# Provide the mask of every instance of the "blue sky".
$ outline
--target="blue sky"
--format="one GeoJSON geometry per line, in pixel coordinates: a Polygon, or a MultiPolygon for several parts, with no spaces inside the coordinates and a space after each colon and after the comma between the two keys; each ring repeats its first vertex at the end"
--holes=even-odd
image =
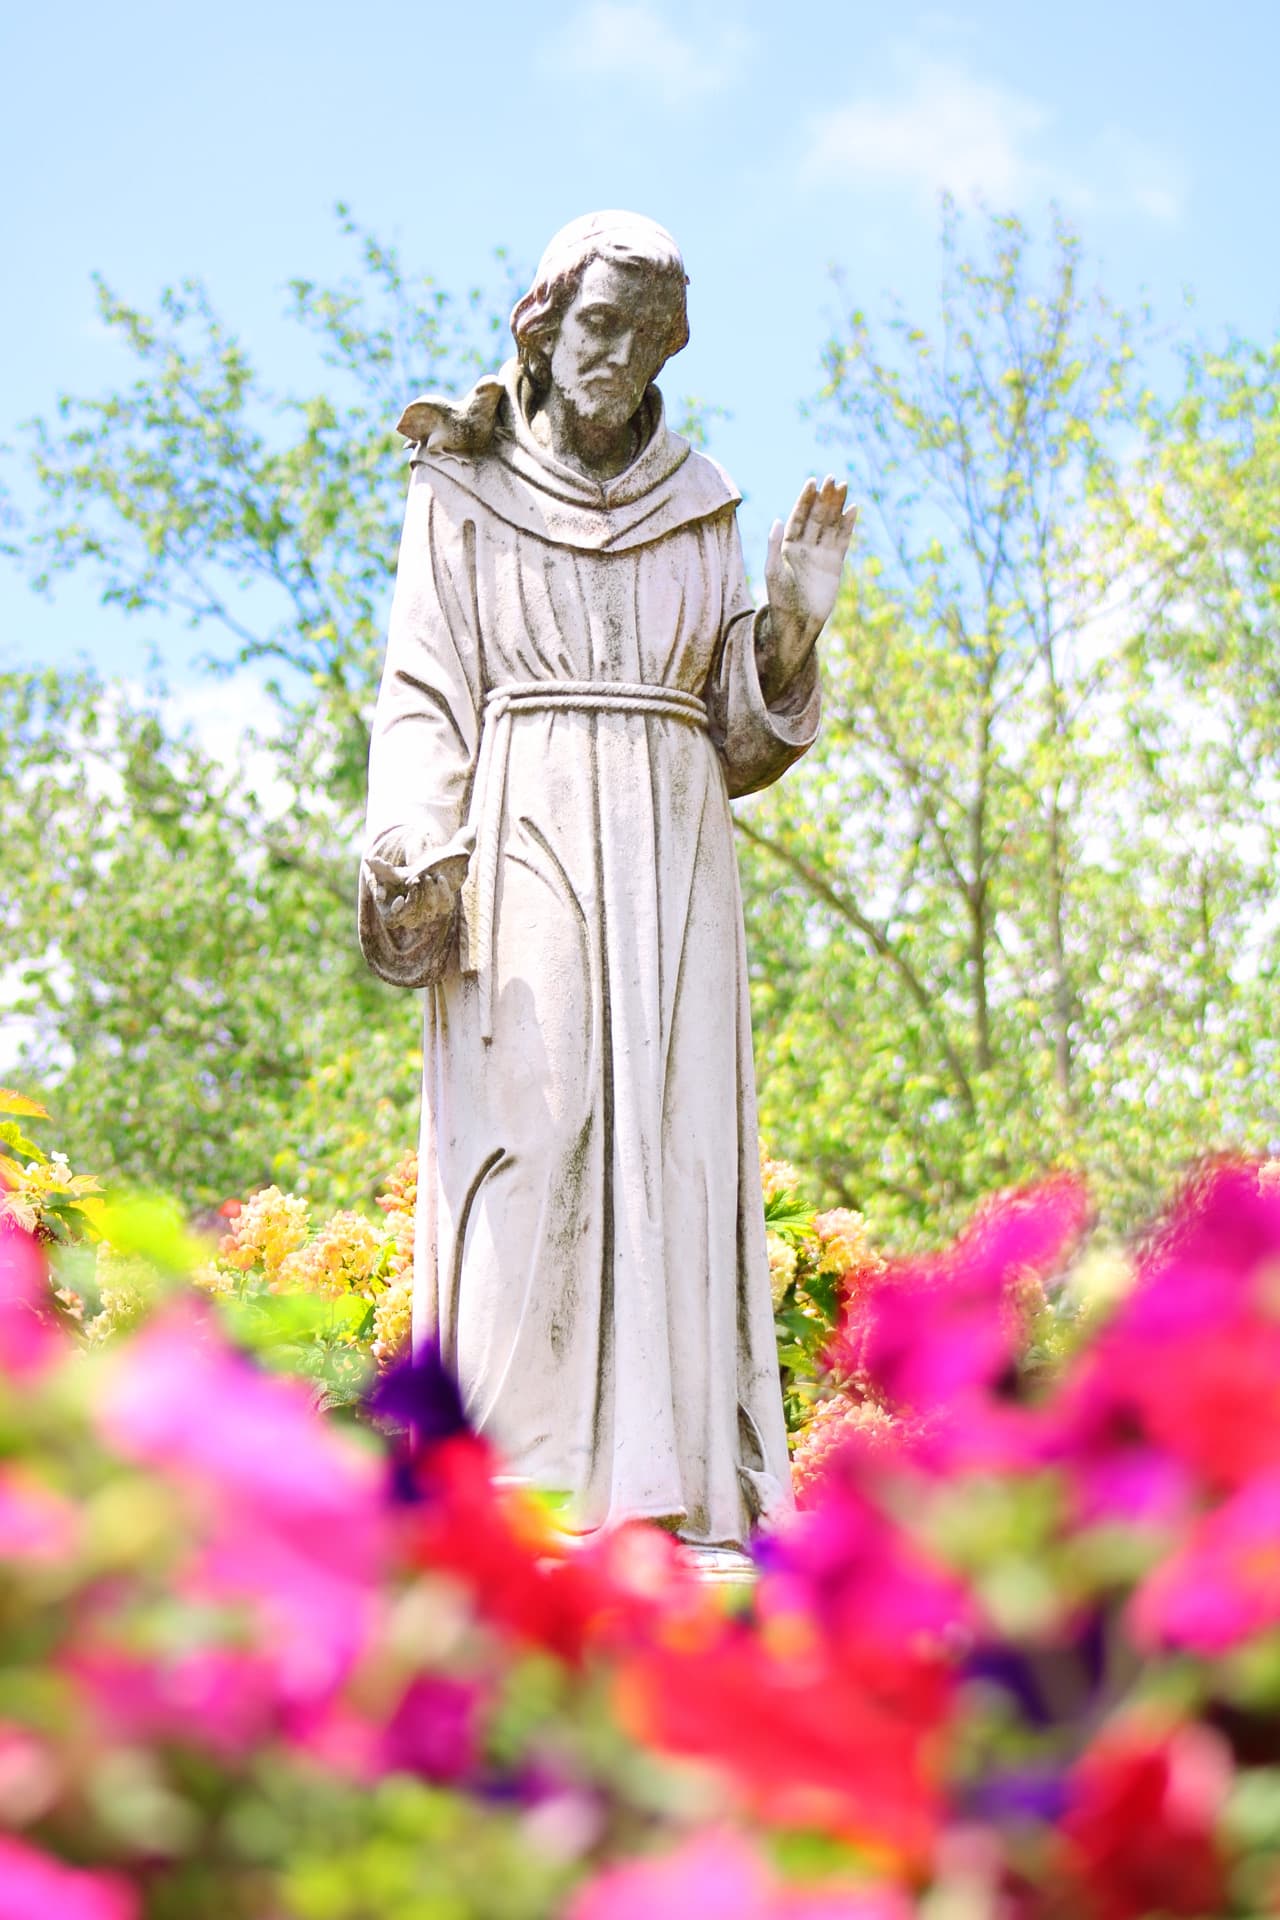
{"type": "MultiPolygon", "coordinates": [[[[64,390],[94,394],[129,376],[128,362],[95,321],[89,275],[97,268],[127,297],[146,305],[163,284],[194,272],[277,385],[287,385],[297,345],[282,315],[288,277],[338,278],[351,262],[331,210],[338,199],[447,287],[491,279],[494,246],[531,265],[557,225],[592,206],[629,206],[655,215],[678,236],[691,274],[692,343],[663,384],[729,410],[711,445],[748,496],[742,519],[750,563],[758,573],[768,524],[824,455],[799,407],[819,384],[819,350],[839,308],[831,268],[872,308],[891,289],[927,317],[936,276],[938,191],[1016,209],[1040,229],[1052,199],[1076,222],[1109,292],[1127,302],[1146,292],[1161,319],[1183,325],[1183,292],[1195,291],[1194,326],[1270,337],[1279,325],[1280,7],[1276,0],[1224,0],[1214,9],[1177,0],[1078,0],[1073,8],[984,0],[952,9],[833,0],[720,7],[697,0],[596,0],[540,7],[384,0],[377,8],[229,0],[207,10],[136,0],[39,8],[12,3],[0,12],[6,297],[0,304],[0,439],[64,390]]],[[[107,612],[73,583],[48,607],[0,569],[0,659],[66,661],[82,650],[106,670],[135,672],[151,640],[181,678],[194,643],[182,629],[107,612]]]]}

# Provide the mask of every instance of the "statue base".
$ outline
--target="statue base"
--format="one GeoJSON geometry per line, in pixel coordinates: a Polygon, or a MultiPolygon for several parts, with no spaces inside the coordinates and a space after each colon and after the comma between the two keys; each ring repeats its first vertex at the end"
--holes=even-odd
{"type": "Polygon", "coordinates": [[[699,1581],[710,1584],[728,1584],[749,1586],[755,1583],[757,1570],[751,1557],[735,1548],[724,1547],[685,1545],[684,1551],[699,1581]]]}

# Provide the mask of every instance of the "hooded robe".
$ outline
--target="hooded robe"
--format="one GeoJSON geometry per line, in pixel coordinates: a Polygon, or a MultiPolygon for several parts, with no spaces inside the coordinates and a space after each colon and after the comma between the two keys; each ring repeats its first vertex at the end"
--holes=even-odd
{"type": "Polygon", "coordinates": [[[744,933],[729,800],[774,782],[814,741],[820,705],[815,659],[770,703],[761,694],[733,488],[719,468],[666,428],[656,388],[645,397],[642,450],[624,473],[602,485],[559,464],[529,429],[525,383],[510,366],[486,446],[451,453],[447,431],[416,445],[370,764],[367,852],[399,861],[405,840],[470,860],[454,919],[413,933],[383,922],[362,871],[360,937],[370,965],[391,982],[426,987],[423,1106],[415,1263],[414,1339],[435,1338],[460,1379],[469,1415],[520,1478],[569,1497],[567,1524],[582,1532],[643,1515],[699,1545],[736,1546],[791,1498],[761,1197],[744,933]]]}

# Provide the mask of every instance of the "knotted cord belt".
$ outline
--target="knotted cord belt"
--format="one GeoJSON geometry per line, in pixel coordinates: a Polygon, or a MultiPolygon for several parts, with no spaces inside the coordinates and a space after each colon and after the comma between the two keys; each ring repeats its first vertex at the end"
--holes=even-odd
{"type": "Polygon", "coordinates": [[[697,696],[675,689],[650,684],[557,681],[517,683],[494,689],[485,697],[481,738],[470,813],[475,830],[474,850],[463,897],[465,940],[463,969],[478,976],[481,1035],[486,1044],[493,1038],[493,978],[496,962],[496,909],[511,730],[514,719],[522,713],[562,710],[586,713],[656,716],[676,719],[705,731],[708,723],[705,703],[697,696]]]}

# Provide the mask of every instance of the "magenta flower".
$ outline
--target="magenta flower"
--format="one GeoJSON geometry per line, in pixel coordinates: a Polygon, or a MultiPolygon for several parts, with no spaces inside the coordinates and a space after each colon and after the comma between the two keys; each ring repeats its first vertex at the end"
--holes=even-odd
{"type": "Polygon", "coordinates": [[[983,1209],[952,1247],[941,1253],[895,1263],[860,1285],[837,1341],[835,1356],[847,1372],[862,1375],[875,1395],[894,1407],[927,1416],[976,1390],[994,1386],[1015,1358],[1024,1334],[1019,1309],[1010,1292],[1017,1283],[1054,1269],[1084,1226],[1088,1206],[1081,1183],[1062,1177],[1000,1198],[983,1209]]]}
{"type": "Polygon", "coordinates": [[[118,1876],[75,1870],[10,1835],[0,1834],[0,1915],[5,1920],[135,1920],[141,1910],[137,1894],[118,1876]]]}
{"type": "Polygon", "coordinates": [[[25,1381],[45,1370],[66,1352],[66,1340],[55,1318],[43,1260],[36,1241],[11,1221],[0,1219],[0,1372],[25,1381]]]}
{"type": "Polygon", "coordinates": [[[384,1737],[383,1762],[388,1771],[408,1772],[438,1783],[459,1782],[475,1771],[480,1751],[479,1730],[480,1691],[473,1685],[441,1675],[421,1675],[411,1682],[387,1724],[384,1737]]]}
{"type": "Polygon", "coordinates": [[[1138,1283],[1123,1305],[1115,1323],[1133,1342],[1200,1336],[1260,1307],[1274,1313],[1280,1270],[1280,1189],[1260,1182],[1258,1168],[1248,1162],[1218,1162],[1182,1192],[1164,1229],[1147,1249],[1140,1265],[1138,1283]]]}
{"type": "Polygon", "coordinates": [[[903,1441],[912,1459],[936,1472],[1016,1470],[1037,1457],[1040,1429],[1033,1411],[1015,1401],[1016,1365],[1027,1338],[1027,1294],[1059,1266],[1086,1223],[1088,1204],[1082,1182],[1063,1176],[1002,1196],[982,1209],[958,1240],[941,1253],[898,1262],[859,1282],[827,1358],[836,1374],[855,1378],[866,1393],[904,1418],[903,1441]]]}
{"type": "Polygon", "coordinates": [[[1220,1654],[1255,1635],[1280,1626],[1280,1471],[1248,1483],[1224,1504],[1200,1518],[1183,1544],[1151,1573],[1134,1596],[1129,1614],[1135,1638],[1143,1648],[1171,1647],[1208,1655],[1220,1654]]]}
{"type": "Polygon", "coordinates": [[[1280,1300],[1280,1194],[1260,1184],[1256,1168],[1234,1164],[1216,1166],[1182,1195],[1166,1227],[1140,1261],[1138,1281],[1064,1394],[1056,1413],[1061,1441],[1093,1470],[1095,1502],[1111,1480],[1113,1511],[1142,1506],[1155,1517],[1179,1504],[1178,1477],[1224,1491],[1280,1467],[1280,1300]]]}
{"type": "Polygon", "coordinates": [[[1083,1525],[1111,1522],[1163,1531],[1179,1524],[1195,1502],[1196,1484],[1187,1466],[1154,1440],[1140,1408],[1139,1371],[1134,1364],[1119,1365],[1117,1352],[1105,1335],[1092,1352],[1079,1356],[1072,1372],[1044,1416],[1044,1457],[1061,1468],[1072,1491],[1073,1518],[1083,1525]]]}

